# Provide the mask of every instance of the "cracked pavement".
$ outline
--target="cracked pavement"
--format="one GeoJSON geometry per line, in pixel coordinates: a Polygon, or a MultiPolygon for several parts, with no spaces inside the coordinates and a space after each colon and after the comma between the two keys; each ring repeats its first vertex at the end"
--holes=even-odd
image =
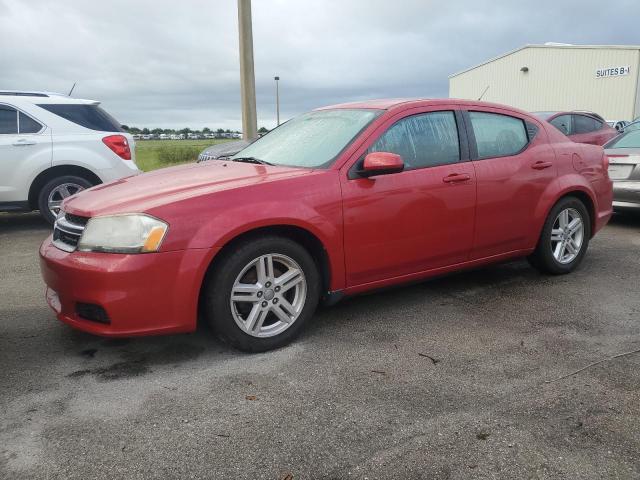
{"type": "Polygon", "coordinates": [[[236,352],[217,342],[205,328],[192,334],[119,340],[108,340],[77,332],[59,323],[45,303],[36,250],[49,231],[36,214],[0,215],[0,478],[127,478],[253,478],[278,479],[398,478],[461,479],[525,478],[620,479],[640,478],[640,354],[611,360],[554,383],[545,383],[599,360],[640,348],[640,217],[618,216],[593,240],[581,268],[569,276],[542,276],[521,260],[345,300],[334,307],[321,309],[296,343],[277,351],[251,355],[236,352]]]}

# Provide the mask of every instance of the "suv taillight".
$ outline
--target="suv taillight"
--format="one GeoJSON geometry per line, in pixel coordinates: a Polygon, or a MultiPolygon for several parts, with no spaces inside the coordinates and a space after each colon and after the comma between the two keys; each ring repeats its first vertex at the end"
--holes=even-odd
{"type": "Polygon", "coordinates": [[[115,153],[120,157],[125,160],[131,160],[131,152],[128,141],[126,137],[122,135],[113,135],[102,138],[102,141],[115,153]]]}

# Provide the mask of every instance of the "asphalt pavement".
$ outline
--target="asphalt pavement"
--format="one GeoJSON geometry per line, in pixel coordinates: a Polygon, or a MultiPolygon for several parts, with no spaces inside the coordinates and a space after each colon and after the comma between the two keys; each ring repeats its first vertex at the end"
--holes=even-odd
{"type": "Polygon", "coordinates": [[[380,479],[494,479],[546,478],[569,479],[640,479],[640,353],[610,358],[640,349],[640,217],[617,217],[593,240],[581,268],[569,276],[551,277],[539,274],[522,260],[350,299],[320,311],[297,342],[277,351],[252,355],[236,352],[219,343],[206,329],[190,334],[111,341],[75,331],[57,321],[46,304],[36,251],[49,230],[36,214],[0,214],[0,478],[85,479],[89,478],[380,479]]]}

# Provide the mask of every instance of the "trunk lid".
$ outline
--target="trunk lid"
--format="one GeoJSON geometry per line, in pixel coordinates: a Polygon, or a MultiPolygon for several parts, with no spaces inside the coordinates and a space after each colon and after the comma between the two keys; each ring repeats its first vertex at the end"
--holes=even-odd
{"type": "Polygon", "coordinates": [[[617,149],[606,149],[605,152],[609,161],[609,177],[614,181],[626,180],[635,175],[634,174],[634,170],[638,170],[638,165],[640,165],[640,148],[623,148],[617,149]]]}

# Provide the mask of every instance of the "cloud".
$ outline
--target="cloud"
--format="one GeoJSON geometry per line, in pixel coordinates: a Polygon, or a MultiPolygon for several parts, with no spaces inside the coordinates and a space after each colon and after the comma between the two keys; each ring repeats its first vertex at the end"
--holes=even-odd
{"type": "MultiPolygon", "coordinates": [[[[448,75],[525,44],[551,41],[588,44],[626,44],[635,42],[635,20],[640,14],[640,5],[637,1],[620,0],[611,8],[602,8],[602,2],[541,0],[537,2],[488,1],[368,0],[257,0],[253,2],[254,48],[259,125],[271,126],[275,123],[275,96],[273,75],[280,75],[282,114],[284,119],[318,106],[357,99],[383,97],[442,97],[448,95],[448,75]]],[[[129,1],[29,0],[0,0],[0,88],[68,91],[74,82],[79,82],[73,95],[97,99],[124,124],[157,127],[241,127],[236,1],[129,1]]]]}

